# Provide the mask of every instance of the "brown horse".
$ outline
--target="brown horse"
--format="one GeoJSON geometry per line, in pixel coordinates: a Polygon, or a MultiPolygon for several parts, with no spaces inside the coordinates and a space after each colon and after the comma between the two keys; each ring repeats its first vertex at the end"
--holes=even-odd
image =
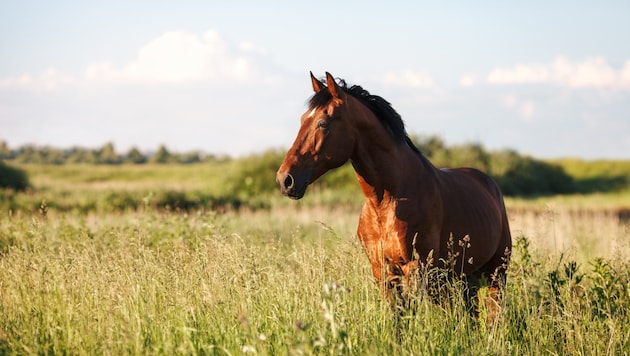
{"type": "Polygon", "coordinates": [[[284,195],[294,199],[302,199],[308,185],[330,170],[338,167],[350,160],[366,199],[359,219],[358,236],[372,265],[372,272],[377,281],[390,292],[398,279],[404,278],[408,282],[413,271],[435,261],[431,267],[449,268],[458,275],[466,277],[472,297],[476,298],[479,281],[485,278],[489,283],[489,295],[499,301],[501,286],[505,283],[511,245],[511,236],[501,191],[493,179],[478,170],[470,168],[438,169],[414,146],[407,134],[401,116],[382,98],[371,94],[358,85],[347,87],[344,80],[337,81],[327,72],[325,85],[311,74],[311,81],[315,93],[310,100],[308,110],[301,116],[301,126],[294,142],[277,173],[277,180],[284,195]],[[452,265],[445,265],[456,257],[452,265]]]}

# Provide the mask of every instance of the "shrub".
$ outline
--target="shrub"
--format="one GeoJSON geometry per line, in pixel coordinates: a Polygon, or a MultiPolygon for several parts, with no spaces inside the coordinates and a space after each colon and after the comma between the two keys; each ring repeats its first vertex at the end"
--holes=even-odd
{"type": "Polygon", "coordinates": [[[275,150],[271,150],[259,155],[255,155],[241,159],[235,173],[234,173],[229,181],[231,185],[229,190],[231,195],[247,199],[276,191],[278,187],[275,179],[277,171],[283,159],[283,153],[275,150]]]}
{"type": "Polygon", "coordinates": [[[503,151],[493,155],[492,160],[492,172],[503,191],[504,195],[519,196],[529,196],[574,193],[576,190],[574,181],[560,166],[538,160],[525,156],[519,156],[515,151],[503,151]]]}
{"type": "Polygon", "coordinates": [[[2,161],[0,161],[0,188],[11,189],[17,191],[22,191],[26,190],[29,186],[29,182],[27,176],[25,172],[21,170],[7,165],[2,161]]]}

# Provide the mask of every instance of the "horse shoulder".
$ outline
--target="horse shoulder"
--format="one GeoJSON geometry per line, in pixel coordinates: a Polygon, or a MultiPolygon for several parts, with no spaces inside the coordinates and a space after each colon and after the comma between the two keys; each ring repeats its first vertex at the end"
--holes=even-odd
{"type": "Polygon", "coordinates": [[[399,261],[404,262],[410,259],[412,254],[411,249],[411,243],[407,240],[409,221],[399,216],[400,211],[399,207],[401,202],[391,197],[386,192],[385,197],[378,205],[368,200],[363,207],[359,221],[358,234],[363,244],[370,249],[378,249],[383,255],[382,257],[392,261],[399,261]]]}
{"type": "Polygon", "coordinates": [[[376,223],[377,219],[374,210],[370,208],[370,207],[367,201],[363,207],[360,215],[358,228],[357,229],[357,235],[371,264],[373,275],[378,280],[382,279],[383,266],[382,264],[383,260],[382,241],[380,241],[380,233],[378,225],[376,223]]]}

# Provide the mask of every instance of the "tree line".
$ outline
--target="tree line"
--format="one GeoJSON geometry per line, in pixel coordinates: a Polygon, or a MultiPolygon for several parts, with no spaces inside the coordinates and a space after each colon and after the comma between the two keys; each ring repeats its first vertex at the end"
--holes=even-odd
{"type": "MultiPolygon", "coordinates": [[[[435,166],[440,168],[471,167],[479,169],[491,175],[501,187],[504,194],[510,196],[536,196],[560,194],[582,193],[576,183],[577,179],[570,176],[561,166],[521,154],[513,150],[488,151],[483,145],[476,143],[449,146],[438,136],[417,136],[412,138],[418,148],[435,166]]],[[[248,192],[249,196],[254,196],[277,191],[276,181],[267,177],[275,177],[275,173],[284,158],[284,151],[269,151],[264,153],[250,157],[241,158],[243,169],[239,170],[238,176],[233,178],[236,188],[248,192]]],[[[352,189],[357,185],[355,173],[348,165],[325,175],[316,182],[314,186],[324,186],[342,190],[352,189]]]]}
{"type": "MultiPolygon", "coordinates": [[[[488,151],[482,144],[472,143],[449,146],[438,136],[416,136],[411,138],[420,150],[436,167],[473,167],[486,172],[496,179],[506,196],[534,196],[560,194],[580,193],[576,178],[571,177],[561,166],[525,155],[512,150],[488,151]]],[[[68,149],[60,149],[47,146],[41,147],[29,145],[10,150],[6,142],[0,142],[0,161],[20,163],[45,164],[105,164],[109,165],[128,164],[189,164],[230,159],[226,157],[218,157],[197,152],[192,152],[180,154],[171,152],[163,144],[152,154],[142,153],[134,147],[122,154],[116,152],[111,142],[95,149],[75,147],[68,149]]],[[[245,192],[253,196],[276,191],[275,172],[284,158],[284,151],[272,150],[251,156],[236,159],[240,168],[234,178],[233,192],[245,192]]],[[[326,175],[316,184],[343,189],[356,185],[356,178],[349,166],[326,175]]],[[[3,163],[0,167],[0,186],[8,187],[8,183],[3,181],[15,177],[18,182],[26,181],[26,177],[3,163]],[[12,173],[7,173],[10,168],[12,173]]]]}
{"type": "Polygon", "coordinates": [[[156,151],[143,154],[138,148],[134,147],[123,153],[118,153],[112,143],[107,143],[98,148],[92,149],[80,147],[74,147],[67,149],[63,149],[47,146],[24,145],[12,150],[4,140],[0,144],[0,160],[9,160],[17,163],[46,164],[60,165],[65,164],[106,164],[110,165],[125,164],[143,164],[147,163],[160,164],[168,164],[172,163],[187,164],[217,160],[218,157],[197,151],[182,153],[171,152],[165,145],[160,145],[156,151]]]}

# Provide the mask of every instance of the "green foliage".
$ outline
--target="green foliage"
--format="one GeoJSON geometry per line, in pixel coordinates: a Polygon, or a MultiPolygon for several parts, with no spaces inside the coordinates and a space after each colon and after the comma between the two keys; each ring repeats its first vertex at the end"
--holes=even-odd
{"type": "MultiPolygon", "coordinates": [[[[268,201],[270,196],[279,196],[279,189],[276,179],[276,174],[285,156],[285,151],[271,150],[260,154],[242,158],[234,161],[234,173],[230,175],[226,184],[229,188],[227,195],[235,197],[250,204],[262,207],[269,206],[268,201]]],[[[320,200],[316,200],[314,204],[323,203],[353,203],[362,199],[362,195],[360,191],[354,171],[351,165],[348,163],[338,169],[329,172],[321,177],[309,187],[309,191],[329,192],[329,196],[319,195],[320,200]]]]}
{"type": "Polygon", "coordinates": [[[616,160],[605,160],[587,161],[579,159],[564,159],[551,162],[563,168],[567,173],[573,177],[577,191],[586,194],[600,192],[619,192],[630,189],[630,161],[616,160]]]}
{"type": "Polygon", "coordinates": [[[171,159],[171,154],[168,150],[164,145],[160,145],[157,152],[152,156],[149,158],[149,162],[153,163],[164,164],[171,162],[172,158],[171,159]]]}
{"type": "Polygon", "coordinates": [[[8,145],[5,141],[0,141],[0,161],[11,158],[11,151],[8,145]]]}
{"type": "Polygon", "coordinates": [[[481,144],[475,143],[467,144],[454,146],[450,151],[451,160],[449,165],[452,167],[473,167],[485,172],[489,172],[491,168],[491,155],[481,144]]]}
{"type": "Polygon", "coordinates": [[[534,159],[530,157],[522,156],[513,151],[502,151],[495,153],[492,157],[492,173],[501,187],[505,195],[518,196],[528,196],[562,194],[568,194],[576,192],[574,181],[560,166],[534,159]]]}
{"type": "Polygon", "coordinates": [[[113,143],[107,143],[100,148],[90,149],[79,147],[73,147],[69,149],[60,149],[47,146],[41,147],[30,145],[26,145],[14,150],[9,149],[8,145],[4,141],[0,143],[0,159],[12,160],[17,163],[36,164],[52,164],[56,165],[69,164],[77,164],[114,165],[122,163],[139,164],[143,164],[148,162],[161,164],[170,163],[188,164],[206,161],[212,161],[217,159],[211,155],[205,155],[199,152],[190,152],[179,154],[170,152],[164,145],[160,146],[155,154],[149,156],[142,153],[135,147],[131,148],[126,154],[118,154],[115,150],[113,143]]]}
{"type": "MultiPolygon", "coordinates": [[[[376,354],[424,354],[527,355],[543,353],[567,355],[580,354],[625,354],[630,347],[630,294],[630,266],[623,258],[607,257],[585,263],[537,252],[525,237],[518,238],[513,251],[514,265],[509,274],[505,303],[499,322],[492,324],[470,318],[461,301],[462,293],[449,287],[444,292],[457,297],[458,302],[437,304],[420,292],[413,294],[413,310],[402,315],[392,309],[373,280],[364,251],[353,232],[337,223],[333,228],[297,218],[294,209],[241,215],[204,212],[185,214],[152,211],[124,214],[98,214],[88,217],[72,214],[54,214],[51,207],[46,216],[21,214],[0,220],[0,268],[3,272],[0,306],[0,354],[376,354]]],[[[325,221],[337,221],[339,212],[325,214],[325,221]]],[[[356,213],[343,219],[356,223],[356,213]]],[[[306,214],[320,215],[322,211],[310,211],[306,214]]]]}
{"type": "Polygon", "coordinates": [[[435,166],[440,167],[471,167],[488,172],[491,166],[491,155],[480,143],[472,143],[447,147],[443,140],[436,136],[420,136],[413,139],[419,149],[426,157],[430,159],[435,166]]]}
{"type": "Polygon", "coordinates": [[[521,155],[514,151],[508,150],[493,152],[488,152],[481,144],[465,144],[448,147],[440,138],[433,136],[415,138],[418,148],[438,167],[473,167],[488,173],[494,177],[501,187],[504,194],[510,196],[535,196],[559,194],[569,194],[577,191],[573,178],[567,174],[561,166],[521,155]]]}
{"type": "Polygon", "coordinates": [[[230,194],[245,199],[254,199],[263,195],[278,191],[278,186],[275,179],[277,170],[281,164],[285,154],[276,150],[271,150],[258,155],[254,155],[242,158],[238,160],[238,167],[228,180],[230,194]]]}
{"type": "Polygon", "coordinates": [[[630,299],[630,284],[627,283],[630,279],[629,270],[617,270],[617,266],[613,266],[610,261],[600,257],[595,259],[591,262],[593,269],[593,273],[588,276],[592,281],[592,288],[590,296],[594,314],[601,318],[611,317],[612,318],[628,318],[629,310],[622,308],[621,301],[630,299]]]}
{"type": "MultiPolygon", "coordinates": [[[[98,152],[94,150],[89,150],[82,148],[78,147],[74,147],[66,152],[66,164],[79,164],[83,163],[90,164],[99,164],[98,152]]],[[[21,160],[19,154],[15,160],[21,160]]],[[[23,161],[26,163],[31,163],[28,161],[23,161]]]]}
{"type": "Polygon", "coordinates": [[[96,152],[98,162],[102,164],[120,164],[122,161],[121,157],[116,154],[113,143],[107,143],[96,152]]]}
{"type": "MultiPolygon", "coordinates": [[[[576,159],[554,160],[540,160],[508,150],[490,152],[477,143],[449,146],[438,136],[418,136],[413,139],[420,150],[436,167],[473,167],[488,173],[496,179],[505,194],[509,196],[534,197],[558,194],[605,192],[617,192],[630,190],[630,161],[585,161],[576,159]]],[[[24,146],[16,150],[10,150],[5,142],[0,142],[0,156],[16,163],[64,165],[82,163],[99,165],[136,164],[170,164],[221,163],[231,159],[221,159],[198,152],[179,154],[169,151],[164,144],[151,156],[144,155],[135,147],[123,155],[116,154],[113,144],[108,143],[97,149],[74,148],[63,150],[46,147],[24,146]]],[[[267,195],[277,193],[275,174],[284,157],[285,150],[273,150],[234,160],[234,170],[220,173],[229,177],[222,193],[240,199],[254,199],[264,203],[267,195]]],[[[334,189],[336,193],[330,195],[329,201],[346,202],[354,200],[354,196],[361,194],[356,183],[356,177],[350,165],[346,165],[326,174],[311,186],[309,190],[334,189]]]]}
{"type": "Polygon", "coordinates": [[[147,162],[147,157],[146,157],[135,147],[134,147],[130,149],[130,150],[127,154],[125,160],[126,163],[137,164],[142,164],[147,162]]]}
{"type": "Polygon", "coordinates": [[[22,191],[26,190],[29,186],[29,181],[27,176],[25,172],[17,168],[15,168],[5,164],[1,159],[0,161],[0,188],[13,190],[16,191],[22,191]]]}
{"type": "Polygon", "coordinates": [[[0,211],[27,212],[36,212],[42,200],[46,200],[53,211],[64,212],[76,212],[81,214],[123,212],[148,210],[187,211],[202,209],[230,210],[245,207],[258,209],[266,206],[263,201],[243,201],[237,196],[231,195],[226,188],[226,179],[235,168],[232,161],[201,163],[186,165],[154,165],[150,164],[136,165],[62,165],[58,166],[44,165],[19,165],[31,178],[32,189],[20,194],[7,190],[0,190],[0,211]]]}
{"type": "MultiPolygon", "coordinates": [[[[536,250],[539,244],[522,235],[515,238],[503,313],[500,322],[491,326],[469,317],[461,302],[461,290],[450,290],[448,302],[437,305],[423,293],[413,294],[413,311],[398,317],[373,281],[371,267],[355,235],[359,207],[340,206],[339,199],[327,197],[350,191],[362,200],[351,165],[347,165],[322,177],[306,201],[296,202],[281,198],[275,183],[275,173],[284,153],[271,151],[260,156],[185,165],[144,164],[140,165],[17,165],[29,175],[33,188],[23,192],[0,190],[0,269],[3,273],[0,301],[0,354],[306,354],[540,354],[623,354],[629,349],[630,269],[627,259],[627,229],[619,228],[617,253],[579,260],[536,250]],[[310,202],[329,204],[314,208],[310,202]]],[[[597,240],[614,239],[603,232],[597,240]]],[[[582,235],[571,234],[570,239],[583,239],[582,235]]],[[[576,241],[575,246],[588,245],[583,241],[576,241]]]]}
{"type": "Polygon", "coordinates": [[[409,136],[418,149],[426,156],[431,158],[436,159],[440,156],[445,154],[448,149],[446,144],[443,139],[438,136],[433,135],[429,136],[413,136],[409,136]]]}
{"type": "Polygon", "coordinates": [[[341,191],[350,191],[360,193],[357,188],[358,186],[356,174],[349,161],[343,166],[322,176],[318,182],[316,182],[316,187],[323,189],[333,189],[341,191]]]}

